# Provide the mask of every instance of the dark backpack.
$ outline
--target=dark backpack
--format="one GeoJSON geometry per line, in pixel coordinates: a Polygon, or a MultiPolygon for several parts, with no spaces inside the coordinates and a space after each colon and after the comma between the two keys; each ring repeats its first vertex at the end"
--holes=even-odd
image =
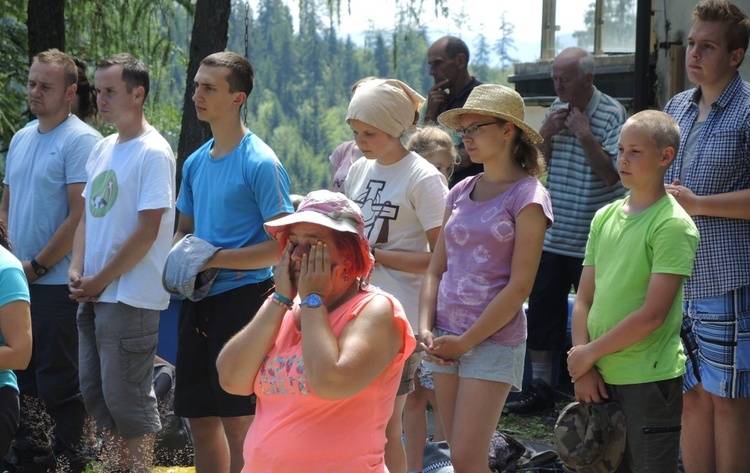
{"type": "Polygon", "coordinates": [[[173,405],[175,381],[175,373],[172,366],[164,363],[156,363],[154,367],[154,388],[158,403],[158,407],[162,428],[156,435],[154,457],[154,464],[158,466],[192,466],[194,462],[194,452],[192,436],[190,426],[186,419],[175,415],[173,411],[173,405]]]}

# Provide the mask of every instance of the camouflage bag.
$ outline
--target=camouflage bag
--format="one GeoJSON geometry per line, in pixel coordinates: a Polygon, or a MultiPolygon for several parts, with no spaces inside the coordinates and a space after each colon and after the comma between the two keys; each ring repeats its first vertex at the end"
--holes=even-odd
{"type": "Polygon", "coordinates": [[[625,416],[621,404],[616,400],[598,404],[578,402],[569,403],[561,412],[554,427],[555,448],[560,458],[566,466],[580,473],[607,473],[614,472],[620,464],[624,453],[626,438],[626,427],[625,416]]]}

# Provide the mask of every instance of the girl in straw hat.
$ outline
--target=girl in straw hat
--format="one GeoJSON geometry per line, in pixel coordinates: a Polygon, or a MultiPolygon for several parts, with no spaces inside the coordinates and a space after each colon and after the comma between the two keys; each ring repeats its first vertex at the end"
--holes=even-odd
{"type": "Polygon", "coordinates": [[[443,228],[425,277],[420,298],[420,334],[428,366],[433,371],[437,400],[446,437],[450,445],[452,461],[456,472],[489,472],[488,457],[490,442],[509,391],[520,391],[524,363],[526,320],[522,305],[531,290],[541,255],[545,230],[553,222],[549,195],[537,177],[542,170],[542,158],[535,145],[542,141],[540,135],[524,122],[524,102],[514,90],[499,85],[487,84],[474,88],[463,108],[446,111],[437,120],[459,134],[472,161],[484,165],[485,172],[465,179],[452,188],[447,198],[443,228]]]}
{"type": "MultiPolygon", "coordinates": [[[[403,82],[392,79],[375,79],[363,83],[355,90],[348,109],[347,121],[352,130],[356,143],[367,159],[360,159],[352,165],[346,178],[345,191],[347,196],[361,206],[365,221],[365,229],[376,262],[370,282],[394,296],[400,301],[415,332],[417,328],[419,296],[423,275],[429,263],[432,248],[438,236],[442,222],[447,185],[446,179],[434,166],[418,155],[407,150],[401,141],[402,135],[408,130],[413,130],[425,99],[403,82]]],[[[402,415],[408,394],[414,390],[414,376],[419,364],[420,354],[416,353],[406,362],[392,415],[386,430],[387,439],[385,459],[390,473],[403,473],[407,471],[406,456],[401,438],[402,432],[402,415]]]]}

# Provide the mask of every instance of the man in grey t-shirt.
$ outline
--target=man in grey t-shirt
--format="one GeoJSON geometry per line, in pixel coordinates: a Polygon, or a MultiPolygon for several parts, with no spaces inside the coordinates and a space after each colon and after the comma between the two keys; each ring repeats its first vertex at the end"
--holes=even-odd
{"type": "Polygon", "coordinates": [[[15,256],[20,259],[30,285],[33,343],[32,359],[27,369],[16,372],[21,396],[21,422],[12,451],[11,463],[18,469],[29,468],[41,458],[48,457],[52,463],[43,466],[54,467],[55,459],[66,458],[57,467],[64,463],[70,472],[83,471],[86,461],[80,454],[81,436],[86,413],[79,389],[78,372],[78,338],[76,320],[77,303],[69,298],[67,275],[73,238],[83,207],[82,191],[86,178],[85,165],[92,147],[101,139],[101,135],[70,112],[76,96],[77,68],[71,57],[53,48],[38,54],[30,67],[28,79],[28,101],[31,112],[38,117],[38,121],[18,131],[11,142],[7,157],[0,217],[7,224],[15,256]],[[46,409],[55,425],[52,452],[39,450],[30,437],[34,435],[31,415],[40,408],[46,409]]]}

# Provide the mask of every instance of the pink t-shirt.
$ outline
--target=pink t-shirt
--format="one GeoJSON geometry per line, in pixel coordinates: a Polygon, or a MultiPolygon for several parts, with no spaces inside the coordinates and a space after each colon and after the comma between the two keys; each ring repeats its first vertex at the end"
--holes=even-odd
{"type": "MultiPolygon", "coordinates": [[[[540,204],[550,226],[552,222],[551,202],[547,191],[538,179],[530,177],[519,180],[505,192],[492,199],[478,202],[471,199],[470,195],[482,173],[462,181],[453,187],[446,198],[446,207],[451,210],[451,215],[445,225],[444,230],[447,258],[447,271],[443,274],[439,288],[436,311],[436,327],[455,334],[462,334],[477,320],[491,300],[508,284],[515,241],[515,220],[522,209],[531,204],[540,204]]],[[[526,340],[526,320],[523,308],[519,306],[517,314],[507,325],[487,339],[491,342],[511,346],[518,346],[526,340]]]]}
{"type": "Polygon", "coordinates": [[[363,307],[377,294],[388,297],[392,304],[395,316],[400,323],[403,348],[384,372],[362,391],[346,399],[336,400],[322,399],[311,390],[305,375],[302,351],[302,333],[296,328],[292,311],[285,315],[274,345],[269,352],[255,379],[254,388],[257,398],[256,417],[247,434],[244,445],[244,473],[354,472],[371,473],[382,473],[386,471],[384,462],[385,428],[392,411],[405,360],[413,352],[416,342],[399,301],[370,285],[362,293],[329,314],[332,330],[337,338],[350,320],[358,315],[363,307]]]}

